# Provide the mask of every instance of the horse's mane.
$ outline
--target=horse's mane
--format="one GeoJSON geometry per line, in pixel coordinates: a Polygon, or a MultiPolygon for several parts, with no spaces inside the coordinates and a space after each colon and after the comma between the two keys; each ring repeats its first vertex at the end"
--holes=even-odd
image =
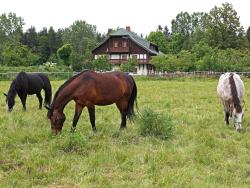
{"type": "Polygon", "coordinates": [[[73,76],[63,83],[58,89],[55,94],[51,105],[51,109],[53,110],[54,102],[56,99],[58,95],[62,90],[63,89],[73,80],[78,77],[84,73],[88,71],[89,70],[85,70],[73,76]]]}
{"type": "Polygon", "coordinates": [[[233,77],[233,73],[230,73],[229,80],[230,85],[231,89],[232,96],[235,109],[237,110],[235,111],[239,113],[242,112],[242,109],[238,95],[236,85],[233,77]]]}
{"type": "Polygon", "coordinates": [[[8,97],[15,97],[16,95],[16,88],[15,90],[16,79],[14,79],[11,84],[8,92],[8,97]]]}

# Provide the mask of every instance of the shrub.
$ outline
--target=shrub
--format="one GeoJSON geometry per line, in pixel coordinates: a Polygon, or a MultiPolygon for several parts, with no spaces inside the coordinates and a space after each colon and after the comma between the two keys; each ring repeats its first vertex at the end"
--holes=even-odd
{"type": "Polygon", "coordinates": [[[135,62],[136,64],[135,59],[129,58],[127,63],[123,64],[122,63],[120,67],[121,71],[126,72],[135,72],[135,62]]]}
{"type": "Polygon", "coordinates": [[[154,136],[165,140],[169,138],[174,135],[174,131],[175,127],[171,119],[167,114],[159,113],[156,112],[149,108],[147,108],[143,110],[143,111],[140,118],[137,119],[139,126],[139,131],[142,136],[154,136]]]}
{"type": "Polygon", "coordinates": [[[110,64],[108,59],[107,56],[101,56],[99,57],[93,61],[93,65],[95,70],[100,71],[110,71],[112,69],[112,65],[110,64]]]}

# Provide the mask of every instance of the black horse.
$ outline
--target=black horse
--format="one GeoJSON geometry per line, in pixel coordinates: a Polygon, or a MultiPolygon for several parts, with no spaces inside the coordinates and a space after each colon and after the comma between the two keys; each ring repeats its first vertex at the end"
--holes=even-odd
{"type": "Polygon", "coordinates": [[[8,106],[8,110],[9,112],[13,110],[13,106],[15,105],[15,97],[17,93],[18,95],[21,100],[23,107],[24,112],[26,109],[26,101],[27,95],[37,94],[36,95],[39,101],[39,109],[43,108],[42,107],[43,98],[42,97],[41,92],[42,88],[45,92],[45,100],[44,104],[46,105],[50,105],[51,101],[52,94],[50,81],[49,80],[47,76],[41,73],[30,73],[20,72],[12,82],[9,89],[8,94],[3,93],[6,97],[6,102],[8,106]]]}

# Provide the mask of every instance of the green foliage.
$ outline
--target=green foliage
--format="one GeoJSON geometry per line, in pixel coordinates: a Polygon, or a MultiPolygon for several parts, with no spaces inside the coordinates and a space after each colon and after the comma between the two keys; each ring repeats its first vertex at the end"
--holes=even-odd
{"type": "Polygon", "coordinates": [[[162,72],[175,72],[177,70],[177,66],[176,61],[177,63],[177,59],[176,55],[170,54],[166,55],[156,56],[152,57],[151,63],[155,66],[156,70],[162,72]]]}
{"type": "Polygon", "coordinates": [[[70,60],[70,56],[72,52],[72,48],[70,44],[66,44],[64,45],[60,48],[57,50],[57,53],[60,58],[64,61],[64,64],[69,66],[70,65],[70,61],[68,60],[70,60]]]}
{"type": "Polygon", "coordinates": [[[159,113],[156,112],[149,108],[147,108],[143,110],[141,115],[138,120],[139,127],[139,131],[141,135],[146,136],[153,136],[157,137],[161,139],[167,139],[171,138],[174,134],[175,127],[171,119],[167,114],[159,113]]]}
{"type": "Polygon", "coordinates": [[[210,46],[214,47],[218,47],[219,49],[236,48],[245,48],[246,46],[244,38],[243,40],[244,34],[244,30],[242,26],[240,24],[239,18],[237,15],[237,13],[233,8],[232,4],[227,3],[223,3],[221,8],[216,6],[209,12],[209,15],[207,23],[207,37],[208,35],[207,41],[210,46]]]}
{"type": "Polygon", "coordinates": [[[136,60],[132,58],[129,58],[127,63],[121,64],[120,69],[122,70],[120,71],[127,72],[135,72],[136,67],[135,69],[136,61],[136,60]]]}
{"type": "MultiPolygon", "coordinates": [[[[69,43],[67,44],[71,44],[72,48],[72,50],[81,60],[80,62],[83,62],[88,61],[92,59],[91,52],[92,49],[96,46],[97,42],[96,26],[89,24],[82,20],[76,20],[70,27],[66,28],[62,34],[62,39],[64,44],[69,43]]],[[[76,57],[75,59],[74,57],[72,64],[75,65],[80,64],[76,57]]]]}
{"type": "Polygon", "coordinates": [[[248,44],[249,50],[250,48],[250,25],[247,30],[246,36],[247,35],[248,44]]]}
{"type": "Polygon", "coordinates": [[[184,50],[183,50],[177,54],[177,66],[179,71],[187,72],[191,71],[195,71],[196,70],[195,61],[195,57],[191,52],[184,50]]]}
{"type": "Polygon", "coordinates": [[[192,71],[196,70],[195,59],[195,57],[191,52],[182,50],[182,51],[175,55],[171,54],[161,56],[157,56],[152,58],[151,62],[155,67],[157,71],[163,72],[168,71],[166,72],[184,71],[182,72],[192,71]]]}
{"type": "Polygon", "coordinates": [[[149,36],[148,34],[147,40],[157,45],[160,51],[164,53],[168,53],[169,51],[168,46],[167,39],[164,33],[163,32],[158,30],[159,31],[154,32],[150,32],[149,36]]]}
{"type": "Polygon", "coordinates": [[[174,54],[178,53],[182,50],[184,41],[185,41],[185,37],[180,33],[174,33],[171,38],[170,41],[169,45],[170,51],[170,52],[174,54]]]}
{"type": "Polygon", "coordinates": [[[38,57],[36,54],[32,53],[30,49],[27,46],[23,45],[9,45],[7,46],[6,46],[2,53],[3,63],[4,65],[11,66],[30,66],[35,64],[38,59],[38,57]]]}
{"type": "Polygon", "coordinates": [[[109,61],[107,57],[108,56],[101,56],[99,57],[93,61],[93,66],[95,70],[100,71],[110,71],[112,68],[112,66],[109,61]]]}

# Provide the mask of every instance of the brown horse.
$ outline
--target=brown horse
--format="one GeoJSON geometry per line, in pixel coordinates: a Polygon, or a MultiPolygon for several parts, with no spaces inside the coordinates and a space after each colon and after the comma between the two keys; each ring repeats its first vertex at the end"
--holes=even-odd
{"type": "Polygon", "coordinates": [[[78,121],[82,111],[85,106],[88,108],[89,116],[93,131],[96,131],[95,122],[95,105],[103,106],[108,105],[115,103],[121,114],[121,124],[120,128],[126,128],[126,116],[131,120],[135,116],[134,109],[134,103],[136,102],[137,94],[137,89],[136,84],[132,76],[120,72],[98,73],[91,71],[83,71],[66,81],[58,90],[55,95],[52,103],[50,107],[45,107],[49,110],[47,115],[51,122],[51,126],[52,132],[56,134],[61,131],[64,122],[66,118],[63,112],[64,108],[71,100],[75,100],[75,114],[73,119],[72,130],[75,130],[78,121]]]}

